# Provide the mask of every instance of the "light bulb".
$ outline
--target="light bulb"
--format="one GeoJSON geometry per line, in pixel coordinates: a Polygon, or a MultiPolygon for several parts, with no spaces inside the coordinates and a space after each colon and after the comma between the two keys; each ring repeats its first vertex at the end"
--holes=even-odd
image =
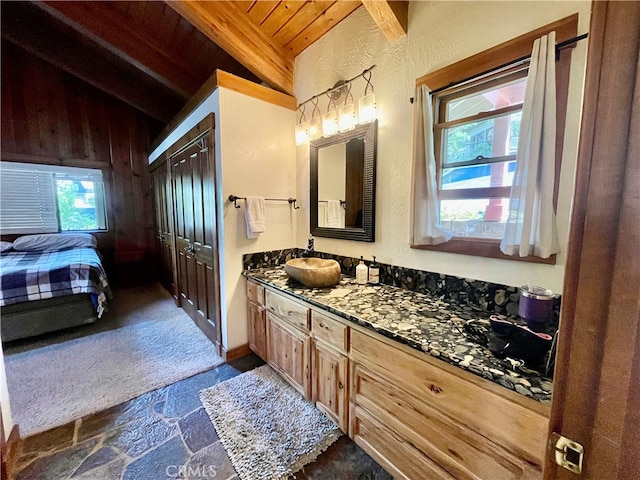
{"type": "Polygon", "coordinates": [[[309,122],[308,135],[309,133],[309,140],[312,141],[316,140],[322,137],[322,120],[319,115],[312,118],[309,122]]]}
{"type": "Polygon", "coordinates": [[[356,124],[356,120],[355,107],[353,103],[345,105],[339,109],[339,128],[340,132],[345,132],[354,129],[356,124]]]}
{"type": "Polygon", "coordinates": [[[358,119],[360,124],[364,124],[372,122],[376,120],[376,112],[375,95],[371,93],[359,99],[358,104],[358,119]]]}
{"type": "Polygon", "coordinates": [[[322,135],[325,137],[329,137],[335,135],[338,131],[338,115],[336,110],[332,109],[322,116],[322,135]]]}
{"type": "Polygon", "coordinates": [[[309,141],[308,121],[304,123],[298,124],[295,128],[295,134],[296,146],[303,145],[309,141]]]}

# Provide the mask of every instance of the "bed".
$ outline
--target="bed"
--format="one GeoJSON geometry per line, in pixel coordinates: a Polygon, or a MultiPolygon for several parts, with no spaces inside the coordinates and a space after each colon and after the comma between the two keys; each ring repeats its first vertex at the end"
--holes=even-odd
{"type": "Polygon", "coordinates": [[[3,343],[75,326],[95,322],[106,310],[107,302],[112,296],[100,257],[96,249],[95,239],[89,235],[73,239],[71,235],[63,235],[62,243],[52,235],[29,236],[28,241],[21,241],[25,236],[15,240],[12,246],[17,246],[17,251],[7,247],[0,255],[0,329],[3,343]],[[36,236],[38,241],[32,242],[36,236]]]}

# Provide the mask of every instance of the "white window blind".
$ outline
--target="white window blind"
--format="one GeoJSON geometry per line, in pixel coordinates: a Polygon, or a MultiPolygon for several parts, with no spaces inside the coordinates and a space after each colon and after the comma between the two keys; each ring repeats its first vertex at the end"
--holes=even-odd
{"type": "Polygon", "coordinates": [[[106,201],[102,170],[85,168],[54,165],[32,164],[13,162],[0,162],[0,232],[7,234],[38,233],[47,233],[63,231],[94,231],[107,229],[106,201]]]}
{"type": "Polygon", "coordinates": [[[32,169],[22,168],[17,165],[13,167],[5,163],[0,170],[0,232],[4,234],[17,233],[49,233],[58,231],[58,221],[53,179],[53,173],[49,171],[40,171],[32,169]]]}

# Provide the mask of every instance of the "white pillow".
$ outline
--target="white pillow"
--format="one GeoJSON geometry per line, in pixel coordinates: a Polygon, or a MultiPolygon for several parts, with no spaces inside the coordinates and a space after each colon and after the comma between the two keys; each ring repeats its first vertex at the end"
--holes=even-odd
{"type": "Polygon", "coordinates": [[[5,252],[11,250],[13,247],[13,243],[11,242],[4,241],[0,241],[0,252],[5,252]]]}
{"type": "Polygon", "coordinates": [[[14,251],[54,251],[80,247],[97,248],[97,239],[90,234],[80,233],[72,234],[51,234],[29,235],[23,236],[16,239],[13,244],[14,251]]]}

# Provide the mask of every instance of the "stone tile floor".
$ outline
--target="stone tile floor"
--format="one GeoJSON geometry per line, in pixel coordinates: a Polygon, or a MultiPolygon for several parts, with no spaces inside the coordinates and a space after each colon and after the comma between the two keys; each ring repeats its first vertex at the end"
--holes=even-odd
{"type": "MultiPolygon", "coordinates": [[[[254,354],[148,393],[122,404],[25,439],[13,480],[147,480],[213,478],[217,480],[238,480],[237,475],[198,397],[199,391],[259,366],[265,363],[254,354]]],[[[347,437],[343,436],[314,462],[295,475],[296,480],[386,480],[391,478],[382,468],[347,437]]]]}

